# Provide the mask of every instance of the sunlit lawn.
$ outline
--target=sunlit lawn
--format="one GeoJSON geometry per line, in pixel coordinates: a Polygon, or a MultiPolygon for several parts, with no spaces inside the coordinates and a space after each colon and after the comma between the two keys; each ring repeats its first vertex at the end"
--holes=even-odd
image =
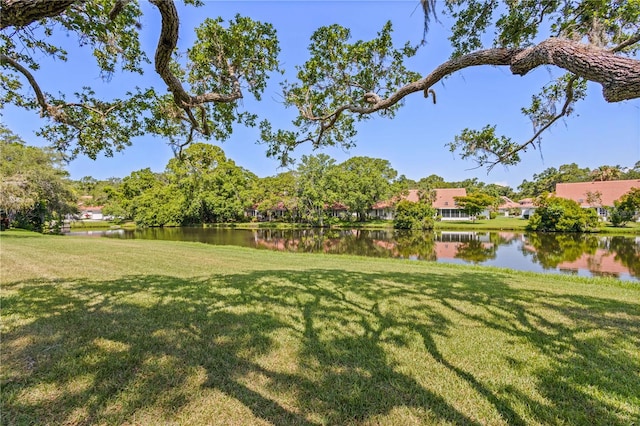
{"type": "Polygon", "coordinates": [[[279,425],[360,424],[516,424],[627,425],[640,423],[640,285],[613,280],[540,275],[487,268],[341,256],[296,254],[178,242],[40,236],[11,230],[0,235],[2,340],[0,412],[2,424],[179,424],[279,425]]]}

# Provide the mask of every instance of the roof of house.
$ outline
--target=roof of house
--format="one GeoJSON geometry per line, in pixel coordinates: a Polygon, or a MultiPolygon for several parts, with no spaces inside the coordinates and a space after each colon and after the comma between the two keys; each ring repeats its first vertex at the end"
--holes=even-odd
{"type": "Polygon", "coordinates": [[[584,207],[613,206],[614,202],[633,188],[640,188],[640,178],[633,180],[603,181],[570,183],[558,183],[556,186],[556,196],[559,197],[573,200],[579,203],[584,207]],[[588,203],[589,194],[596,194],[597,192],[600,196],[600,202],[588,203]]]}
{"type": "Polygon", "coordinates": [[[410,189],[408,193],[400,197],[394,197],[391,199],[377,202],[373,204],[372,209],[376,210],[383,209],[391,207],[401,200],[406,200],[414,202],[419,202],[419,190],[415,189],[410,189]]]}
{"type": "MultiPolygon", "coordinates": [[[[432,207],[437,208],[458,208],[453,197],[462,196],[466,196],[466,188],[440,188],[434,190],[436,194],[435,200],[432,204],[432,207]]],[[[410,189],[407,194],[400,197],[395,197],[390,200],[382,201],[375,203],[372,207],[372,209],[382,209],[390,207],[394,205],[401,200],[405,200],[413,202],[418,202],[420,199],[420,190],[414,189],[410,189]]]]}
{"type": "Polygon", "coordinates": [[[520,207],[520,204],[516,202],[505,196],[501,196],[500,198],[501,202],[499,206],[499,208],[504,209],[516,208],[520,207]]]}
{"type": "Polygon", "coordinates": [[[457,204],[454,199],[454,197],[463,197],[467,195],[465,188],[445,188],[443,189],[435,189],[436,195],[435,201],[432,203],[432,207],[441,209],[444,208],[457,208],[457,204]]]}
{"type": "Polygon", "coordinates": [[[533,198],[525,198],[518,201],[518,207],[531,208],[535,207],[534,200],[533,198]]]}
{"type": "Polygon", "coordinates": [[[80,206],[81,210],[84,211],[100,211],[102,210],[104,206],[80,206]]]}

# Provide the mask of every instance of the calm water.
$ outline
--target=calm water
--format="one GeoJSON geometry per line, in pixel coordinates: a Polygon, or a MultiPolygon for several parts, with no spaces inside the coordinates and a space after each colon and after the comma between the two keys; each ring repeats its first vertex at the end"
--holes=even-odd
{"type": "Polygon", "coordinates": [[[298,230],[242,230],[188,227],[184,228],[161,228],[130,231],[126,230],[99,232],[74,232],[73,235],[91,235],[130,239],[134,238],[185,241],[192,241],[218,245],[231,245],[284,251],[317,252],[422,260],[453,263],[489,265],[527,271],[574,274],[584,276],[610,276],[625,280],[640,281],[640,236],[612,236],[502,232],[408,232],[388,230],[328,230],[320,229],[298,230]]]}

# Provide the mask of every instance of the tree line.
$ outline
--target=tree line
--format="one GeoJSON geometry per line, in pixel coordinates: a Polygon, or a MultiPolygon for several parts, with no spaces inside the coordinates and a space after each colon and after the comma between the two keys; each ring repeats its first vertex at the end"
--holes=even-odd
{"type": "MultiPolygon", "coordinates": [[[[436,188],[465,188],[470,197],[460,201],[462,206],[471,208],[475,204],[494,205],[502,195],[516,200],[525,197],[537,197],[555,189],[555,184],[562,182],[579,182],[597,179],[640,179],[640,162],[629,168],[618,166],[602,166],[596,169],[581,168],[574,163],[546,170],[533,176],[532,181],[524,180],[516,191],[512,187],[484,183],[475,178],[458,181],[448,181],[434,174],[415,181],[399,174],[387,160],[367,157],[353,157],[339,164],[326,154],[303,156],[296,167],[275,175],[262,178],[236,164],[217,146],[201,143],[192,144],[184,149],[180,157],[170,159],[164,172],[154,173],[148,168],[132,172],[128,177],[97,180],[88,176],[75,181],[70,179],[61,154],[54,149],[30,147],[20,138],[2,125],[0,132],[2,139],[2,154],[0,164],[3,185],[0,197],[0,209],[22,227],[41,229],[45,224],[78,212],[78,202],[103,206],[103,214],[137,222],[141,226],[173,226],[208,223],[245,221],[247,210],[259,213],[263,220],[297,221],[322,226],[329,220],[337,220],[332,213],[346,210],[348,220],[365,221],[373,203],[400,196],[410,189],[418,189],[429,206],[430,191],[436,188]]],[[[423,227],[429,225],[412,223],[411,206],[401,206],[401,215],[407,212],[409,227],[423,227]]]]}

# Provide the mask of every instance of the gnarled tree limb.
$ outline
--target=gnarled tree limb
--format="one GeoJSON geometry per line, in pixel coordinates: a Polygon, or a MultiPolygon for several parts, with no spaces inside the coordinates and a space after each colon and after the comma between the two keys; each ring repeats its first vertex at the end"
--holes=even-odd
{"type": "Polygon", "coordinates": [[[617,102],[640,97],[640,60],[617,55],[610,50],[588,45],[570,40],[555,38],[550,38],[535,46],[523,50],[518,53],[510,65],[510,69],[514,74],[523,75],[542,65],[555,65],[588,80],[599,83],[603,86],[603,97],[609,102],[617,102]]]}
{"type": "Polygon", "coordinates": [[[351,104],[341,106],[320,117],[309,114],[310,108],[300,107],[302,117],[308,120],[322,122],[321,129],[325,130],[333,124],[342,113],[349,112],[356,114],[371,114],[391,107],[412,93],[428,91],[432,86],[451,74],[469,67],[486,65],[501,66],[509,66],[513,74],[523,75],[542,65],[555,65],[585,79],[602,84],[605,99],[611,103],[640,97],[640,60],[621,56],[610,50],[589,46],[572,40],[551,38],[535,46],[528,48],[493,48],[474,52],[446,61],[425,77],[402,87],[388,97],[383,99],[373,92],[365,94],[364,99],[369,105],[351,104]]]}
{"type": "Polygon", "coordinates": [[[71,5],[78,0],[0,0],[0,30],[10,27],[21,28],[41,19],[60,15],[71,5]]]}

